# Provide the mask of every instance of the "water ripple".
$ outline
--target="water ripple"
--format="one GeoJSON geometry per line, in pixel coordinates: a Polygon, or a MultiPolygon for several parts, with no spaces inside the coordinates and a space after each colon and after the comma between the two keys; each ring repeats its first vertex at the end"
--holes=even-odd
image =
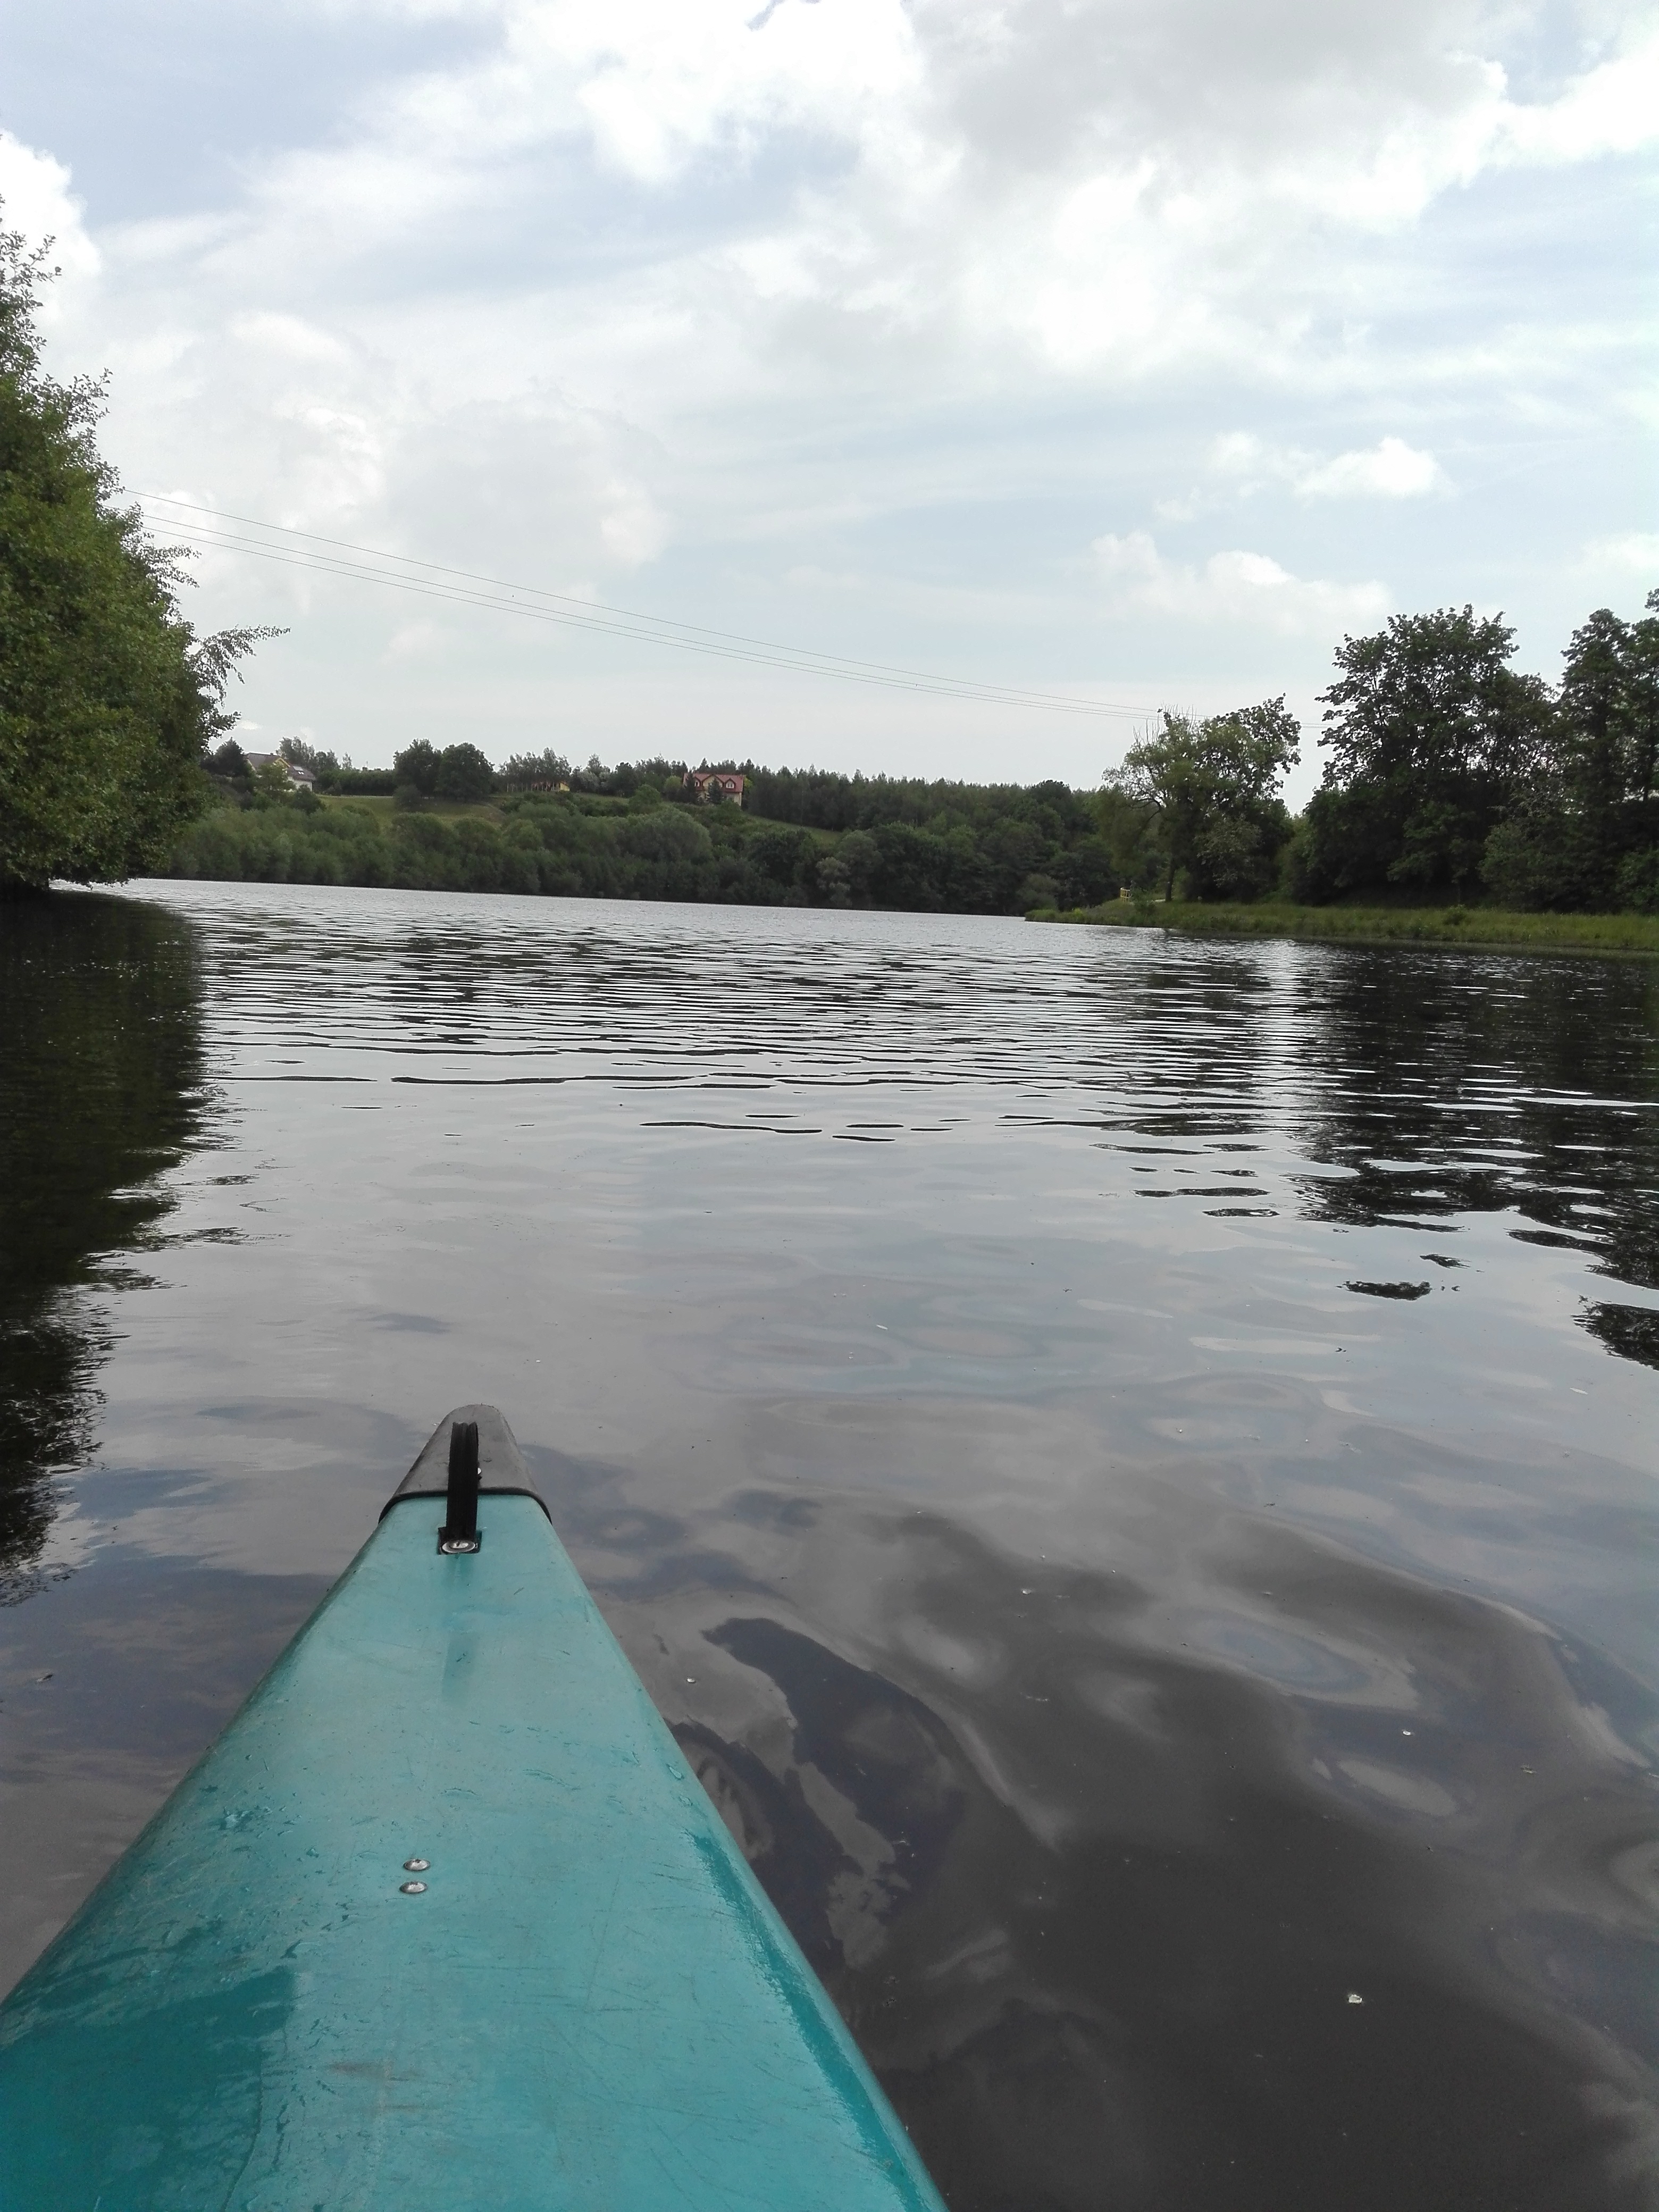
{"type": "MultiPolygon", "coordinates": [[[[18,1681],[71,1602],[88,1625],[25,1725],[40,1775],[60,1743],[82,1779],[154,1729],[183,1755],[262,1665],[289,1589],[294,1617],[362,1538],[399,1455],[449,1402],[499,1399],[538,1462],[563,1534],[662,1710],[960,2208],[1437,2208],[1616,2212],[1652,2203],[1659,1694],[1650,1616],[1659,1256],[1655,982],[1641,963],[1172,939],[938,918],[157,884],[130,902],[189,946],[191,1113],[157,1115],[154,1158],[108,1164],[167,1279],[112,1286],[75,1388],[100,1360],[104,1445],[59,1502],[96,1566],[19,1608],[18,1681]],[[115,1656],[169,1690],[153,1723],[72,1680],[115,1656]],[[246,1633],[182,1634],[179,1619],[234,1622],[238,1587],[261,1593],[246,1633]]],[[[28,1126],[75,1115],[69,1085],[28,1126]]]]}

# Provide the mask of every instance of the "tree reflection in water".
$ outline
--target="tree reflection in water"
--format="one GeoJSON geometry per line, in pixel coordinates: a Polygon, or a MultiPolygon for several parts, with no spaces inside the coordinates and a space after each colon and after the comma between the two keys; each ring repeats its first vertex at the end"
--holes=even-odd
{"type": "MultiPolygon", "coordinates": [[[[1588,975],[1580,961],[1528,962],[1523,977],[1506,978],[1498,963],[1463,963],[1465,973],[1427,987],[1419,964],[1380,956],[1331,963],[1321,1010],[1323,1066],[1344,1071],[1300,1133],[1308,1156],[1353,1170],[1342,1179],[1303,1178],[1300,1188],[1310,1215],[1356,1227],[1421,1225],[1429,1239],[1449,1235],[1460,1216],[1513,1209],[1522,1218],[1511,1233],[1520,1242],[1579,1251],[1594,1259],[1593,1272],[1645,1290],[1659,1291],[1659,1118],[1648,1103],[1659,1090],[1659,977],[1647,962],[1588,975]],[[1530,1074],[1529,1095],[1516,1096],[1516,1070],[1530,1074]],[[1460,1018],[1448,1021],[1449,1000],[1461,1000],[1460,1018]]],[[[1618,1356],[1659,1367],[1659,1313],[1611,1299],[1587,1304],[1582,1324],[1618,1356]]],[[[1423,1253],[1443,1268],[1458,1265],[1454,1245],[1423,1253]]]]}
{"type": "Polygon", "coordinates": [[[100,1292],[135,1280],[123,1255],[149,1249],[173,1203],[161,1178],[199,1139],[204,1108],[199,975],[196,933],[188,921],[156,908],[93,896],[57,894],[6,906],[0,931],[0,1004],[5,1007],[5,1048],[0,1060],[0,1589],[13,1597],[32,1588],[53,1516],[53,1478],[84,1463],[94,1448],[100,1401],[95,1379],[110,1340],[100,1292]]]}

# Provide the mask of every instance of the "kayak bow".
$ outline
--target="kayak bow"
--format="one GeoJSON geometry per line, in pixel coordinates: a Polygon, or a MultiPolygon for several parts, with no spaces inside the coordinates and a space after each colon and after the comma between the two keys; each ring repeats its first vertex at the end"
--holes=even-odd
{"type": "Polygon", "coordinates": [[[937,2193],[837,2014],[759,1887],[568,1559],[502,1415],[478,1405],[442,1422],[350,1567],[238,1715],[0,2010],[0,2205],[15,2212],[943,2212],[937,2193]]]}

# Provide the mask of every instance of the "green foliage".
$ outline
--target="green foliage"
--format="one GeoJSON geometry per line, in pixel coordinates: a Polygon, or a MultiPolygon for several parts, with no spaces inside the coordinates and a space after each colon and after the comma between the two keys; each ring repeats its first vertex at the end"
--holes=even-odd
{"type": "Polygon", "coordinates": [[[212,776],[246,782],[250,779],[251,772],[243,750],[234,738],[228,737],[204,759],[204,766],[212,776]]]}
{"type": "Polygon", "coordinates": [[[489,761],[477,747],[469,743],[459,743],[445,748],[439,758],[434,789],[437,797],[464,801],[487,799],[494,789],[495,774],[489,761]]]}
{"type": "Polygon", "coordinates": [[[1133,891],[1151,893],[1163,880],[1167,865],[1158,834],[1158,809],[1148,800],[1134,796],[1119,783],[1108,783],[1097,797],[1096,809],[1099,829],[1099,842],[1120,884],[1133,891]]]}
{"type": "Polygon", "coordinates": [[[317,775],[318,789],[337,795],[360,796],[393,796],[398,782],[395,772],[390,769],[373,769],[353,768],[347,757],[337,769],[320,768],[317,775]]]}
{"type": "Polygon", "coordinates": [[[1572,637],[1566,651],[1560,697],[1565,734],[1563,769],[1581,805],[1592,812],[1618,811],[1633,803],[1647,805],[1659,786],[1659,589],[1648,593],[1644,617],[1627,624],[1607,609],[1597,610],[1572,637]]]}
{"type": "Polygon", "coordinates": [[[656,777],[635,770],[633,793],[526,791],[501,799],[505,823],[445,820],[413,781],[399,787],[399,810],[388,820],[348,804],[321,806],[288,793],[267,806],[225,807],[206,817],[178,842],[171,872],[199,877],[748,903],[898,907],[918,910],[1018,912],[1063,897],[1069,902],[1114,895],[1119,879],[1087,800],[1060,787],[1044,786],[1035,806],[976,805],[975,787],[944,787],[963,805],[938,810],[927,827],[891,819],[842,836],[757,817],[738,808],[670,805],[656,777]]]}
{"type": "Polygon", "coordinates": [[[486,756],[477,746],[463,741],[440,750],[423,739],[415,741],[394,755],[392,777],[394,791],[400,795],[406,787],[426,798],[436,797],[458,800],[477,800],[489,797],[495,787],[495,773],[486,756]]]}
{"type": "Polygon", "coordinates": [[[1484,872],[1487,888],[1504,902],[1527,908],[1568,911],[1619,906],[1645,908],[1659,855],[1659,798],[1656,798],[1656,756],[1659,754],[1659,592],[1653,592],[1644,617],[1628,624],[1607,608],[1595,611],[1570,640],[1549,744],[1511,807],[1486,842],[1484,872]]]}
{"type": "MultiPolygon", "coordinates": [[[[1056,782],[1019,787],[765,769],[751,762],[707,763],[735,769],[748,780],[745,804],[698,804],[684,787],[685,763],[659,757],[608,767],[595,757],[577,769],[552,750],[514,757],[495,779],[507,806],[562,807],[568,819],[590,822],[670,810],[694,813],[711,842],[697,896],[742,902],[872,906],[994,913],[1020,912],[1052,896],[1073,902],[1115,894],[1121,876],[1089,797],[1056,782]],[[568,781],[568,795],[551,787],[568,781]]],[[[575,848],[565,836],[564,887],[606,896],[621,880],[617,842],[598,833],[575,848]]]]}
{"type": "Polygon", "coordinates": [[[1335,654],[1340,678],[1326,692],[1323,744],[1328,752],[1322,787],[1310,804],[1294,860],[1293,889],[1315,900],[1396,886],[1419,894],[1478,891],[1487,840],[1547,748],[1555,708],[1542,681],[1510,669],[1515,633],[1498,617],[1479,617],[1468,607],[1392,619],[1384,631],[1363,639],[1346,638],[1335,654]]]}
{"type": "Polygon", "coordinates": [[[1056,921],[1116,927],[1153,927],[1202,935],[1259,938],[1302,938],[1334,941],[1574,951],[1598,954],[1632,954],[1659,958],[1659,914],[1563,915],[1507,911],[1492,907],[1361,906],[1310,906],[1271,901],[1239,904],[1136,900],[1047,917],[1056,921]]]}
{"type": "Polygon", "coordinates": [[[507,791],[527,791],[539,785],[552,789],[569,783],[571,774],[569,761],[550,747],[538,754],[515,755],[508,760],[499,772],[498,781],[507,791]]]}
{"type": "Polygon", "coordinates": [[[97,453],[94,429],[103,409],[102,383],[58,384],[42,368],[37,322],[39,286],[50,273],[15,233],[0,233],[0,892],[43,887],[54,877],[82,882],[118,879],[156,863],[209,796],[201,757],[234,721],[221,703],[236,660],[270,631],[238,630],[198,639],[177,611],[179,574],[166,552],[148,543],[137,510],[119,507],[118,478],[97,453]]]}
{"type": "Polygon", "coordinates": [[[1659,916],[1659,842],[1628,854],[1620,866],[1614,882],[1614,905],[1620,909],[1659,916]]]}
{"type": "Polygon", "coordinates": [[[294,788],[282,766],[275,760],[269,760],[252,770],[248,779],[252,804],[258,809],[287,803],[294,788]]]}
{"type": "Polygon", "coordinates": [[[1162,732],[1139,741],[1126,755],[1115,818],[1121,835],[1138,833],[1139,849],[1127,880],[1145,880],[1151,855],[1161,856],[1166,897],[1173,894],[1177,876],[1183,877],[1193,896],[1200,898],[1253,898],[1270,889],[1276,879],[1278,856],[1291,832],[1290,817],[1277,794],[1285,774],[1298,757],[1299,727],[1281,698],[1200,720],[1166,712],[1162,732]]]}
{"type": "Polygon", "coordinates": [[[398,789],[407,786],[424,796],[435,795],[441,757],[437,750],[428,740],[417,740],[394,754],[392,768],[396,784],[398,789]]]}
{"type": "Polygon", "coordinates": [[[277,749],[281,757],[293,765],[305,767],[319,776],[337,775],[343,769],[349,772],[351,765],[349,757],[343,763],[331,750],[319,750],[296,736],[283,739],[277,749]]]}

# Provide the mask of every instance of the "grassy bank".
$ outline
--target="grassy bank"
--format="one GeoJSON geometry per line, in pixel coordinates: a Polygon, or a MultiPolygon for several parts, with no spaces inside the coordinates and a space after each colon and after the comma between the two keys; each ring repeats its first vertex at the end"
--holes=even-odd
{"type": "Polygon", "coordinates": [[[1659,957],[1659,917],[1633,914],[1602,915],[1522,913],[1478,907],[1421,908],[1304,907],[1279,902],[1237,904],[1115,901],[1091,908],[1038,911],[1030,919],[1110,927],[1170,928],[1188,933],[1244,938],[1291,938],[1355,943],[1401,943],[1659,957]]]}

